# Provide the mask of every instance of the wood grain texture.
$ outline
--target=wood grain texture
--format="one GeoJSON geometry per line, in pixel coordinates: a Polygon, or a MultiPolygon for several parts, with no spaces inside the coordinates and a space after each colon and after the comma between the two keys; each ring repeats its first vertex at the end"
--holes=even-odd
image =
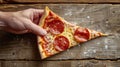
{"type": "Polygon", "coordinates": [[[91,60],[86,60],[80,61],[82,60],[78,61],[73,61],[75,60],[71,61],[0,61],[0,66],[3,67],[120,67],[120,61],[105,61],[91,60]]]}
{"type": "Polygon", "coordinates": [[[0,0],[0,3],[3,3],[3,0],[0,0]]]}
{"type": "Polygon", "coordinates": [[[120,3],[120,0],[68,0],[70,1],[66,0],[5,0],[6,2],[11,3],[120,3]]]}
{"type": "MultiPolygon", "coordinates": [[[[3,4],[5,5],[0,5],[0,10],[3,11],[15,11],[22,10],[30,8],[39,8],[41,9],[45,7],[45,6],[49,6],[53,11],[64,18],[68,21],[77,25],[90,28],[91,29],[103,32],[104,33],[109,33],[113,34],[111,36],[103,37],[98,38],[87,42],[72,48],[59,54],[58,54],[47,59],[45,60],[61,60],[66,59],[64,60],[71,59],[85,59],[89,58],[100,59],[115,59],[120,58],[120,45],[119,47],[120,41],[120,22],[119,24],[120,18],[120,5],[104,4],[58,4],[28,4],[26,5],[22,4],[16,5],[18,4],[8,4],[10,5],[3,4]]],[[[40,60],[40,58],[36,42],[36,36],[32,34],[16,35],[1,31],[0,32],[0,59],[21,59],[36,60],[40,60]]]]}

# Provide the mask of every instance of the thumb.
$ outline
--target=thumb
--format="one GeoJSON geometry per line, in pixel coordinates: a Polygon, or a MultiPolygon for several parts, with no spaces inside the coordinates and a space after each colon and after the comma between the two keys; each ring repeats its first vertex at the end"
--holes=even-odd
{"type": "Polygon", "coordinates": [[[37,35],[41,35],[39,36],[43,35],[42,36],[47,34],[47,33],[44,29],[39,26],[35,24],[30,21],[31,22],[27,24],[26,27],[29,31],[37,35]]]}

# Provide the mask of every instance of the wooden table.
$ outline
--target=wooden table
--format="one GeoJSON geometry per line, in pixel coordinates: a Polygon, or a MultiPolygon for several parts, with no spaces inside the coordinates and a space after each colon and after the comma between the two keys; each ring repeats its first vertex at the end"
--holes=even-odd
{"type": "Polygon", "coordinates": [[[80,0],[82,1],[76,0],[70,0],[70,2],[67,2],[67,0],[60,0],[56,1],[56,2],[51,0],[52,3],[51,3],[46,0],[44,1],[45,0],[38,1],[40,0],[35,0],[33,3],[33,0],[25,0],[27,1],[21,0],[0,0],[1,3],[0,8],[1,11],[14,11],[23,10],[29,8],[38,8],[42,9],[46,6],[49,6],[54,12],[58,14],[64,18],[68,21],[72,23],[74,23],[80,26],[87,27],[91,29],[103,32],[112,34],[111,36],[103,37],[98,38],[79,45],[72,48],[66,51],[51,57],[44,60],[41,60],[40,57],[38,50],[37,44],[36,35],[32,34],[28,34],[18,35],[13,34],[2,31],[0,31],[0,67],[120,67],[120,5],[118,4],[80,4],[83,3],[119,3],[120,1],[120,0],[109,0],[111,1],[105,0],[97,0],[95,1],[93,0],[89,2],[88,0],[80,0]],[[23,4],[5,4],[6,3],[16,3],[21,3],[23,4]],[[25,3],[30,3],[28,4],[24,4],[25,3]]]}

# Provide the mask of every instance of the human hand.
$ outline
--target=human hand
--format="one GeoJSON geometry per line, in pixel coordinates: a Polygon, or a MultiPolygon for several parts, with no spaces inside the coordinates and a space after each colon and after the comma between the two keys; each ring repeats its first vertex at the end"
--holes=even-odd
{"type": "Polygon", "coordinates": [[[31,32],[37,35],[45,35],[47,33],[44,29],[39,26],[38,26],[40,18],[41,18],[43,11],[44,10],[36,9],[28,9],[24,10],[15,12],[1,12],[0,15],[0,20],[2,25],[2,29],[6,31],[11,32],[17,34],[21,34],[31,32]]]}

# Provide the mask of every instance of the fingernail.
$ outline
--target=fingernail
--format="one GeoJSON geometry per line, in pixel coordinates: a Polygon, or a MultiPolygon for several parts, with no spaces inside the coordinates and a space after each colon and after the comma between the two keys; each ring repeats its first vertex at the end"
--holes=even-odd
{"type": "Polygon", "coordinates": [[[47,33],[44,29],[44,33],[46,36],[47,33]]]}
{"type": "Polygon", "coordinates": [[[43,28],[43,32],[42,30],[41,35],[46,35],[47,33],[43,28]]]}

